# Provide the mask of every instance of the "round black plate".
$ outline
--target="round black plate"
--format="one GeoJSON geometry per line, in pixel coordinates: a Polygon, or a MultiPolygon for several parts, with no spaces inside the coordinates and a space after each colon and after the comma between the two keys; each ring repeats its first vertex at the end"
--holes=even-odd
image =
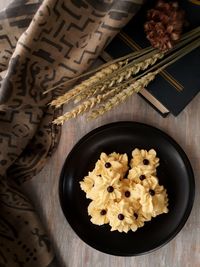
{"type": "Polygon", "coordinates": [[[65,162],[61,173],[59,190],[62,209],[67,220],[79,237],[89,245],[98,250],[109,254],[123,256],[132,256],[147,253],[163,245],[172,239],[181,229],[184,225],[191,211],[193,203],[195,190],[195,185],[193,173],[189,160],[181,148],[173,139],[163,132],[153,127],[144,124],[133,122],[116,122],[100,127],[92,131],[82,138],[74,147],[68,156],[65,162]],[[110,225],[99,226],[92,224],[87,213],[87,207],[90,201],[85,197],[85,193],[80,189],[79,182],[90,171],[94,168],[95,163],[99,157],[101,152],[112,153],[110,152],[126,153],[131,157],[131,152],[135,147],[140,148],[149,149],[154,148],[157,152],[160,161],[160,165],[157,170],[160,183],[166,187],[169,199],[169,213],[158,216],[151,221],[146,223],[144,227],[140,228],[135,232],[129,231],[128,233],[110,232],[110,225]]]}

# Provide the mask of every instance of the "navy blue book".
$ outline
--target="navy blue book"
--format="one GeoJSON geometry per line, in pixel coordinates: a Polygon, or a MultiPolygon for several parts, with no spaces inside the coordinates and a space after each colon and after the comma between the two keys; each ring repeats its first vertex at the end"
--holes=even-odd
{"type": "MultiPolygon", "coordinates": [[[[164,116],[171,112],[175,117],[187,106],[200,90],[200,49],[199,47],[170,66],[159,75],[156,78],[148,87],[139,93],[164,116]]],[[[148,9],[152,7],[155,1],[147,1],[138,13],[123,29],[112,41],[106,48],[102,54],[102,58],[107,61],[111,58],[116,58],[122,56],[150,45],[149,41],[146,38],[143,25],[146,20],[146,14],[148,9]]],[[[189,30],[200,25],[200,1],[180,1],[180,5],[182,6],[186,13],[187,20],[189,24],[187,30],[189,30]]]]}

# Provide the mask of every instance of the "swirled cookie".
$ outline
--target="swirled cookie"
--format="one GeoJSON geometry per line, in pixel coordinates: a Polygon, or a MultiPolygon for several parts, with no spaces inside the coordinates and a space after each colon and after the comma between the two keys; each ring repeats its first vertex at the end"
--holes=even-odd
{"type": "Polygon", "coordinates": [[[154,149],[149,150],[149,151],[142,149],[141,150],[137,148],[132,151],[132,158],[130,164],[131,167],[137,167],[152,174],[155,174],[156,170],[156,169],[159,165],[159,158],[155,156],[158,155],[154,149]]]}
{"type": "Polygon", "coordinates": [[[93,171],[89,172],[80,183],[81,189],[86,193],[86,197],[92,200],[88,207],[88,213],[91,218],[91,222],[98,225],[109,224],[111,227],[111,231],[127,232],[130,230],[135,231],[140,227],[144,226],[145,222],[150,220],[158,215],[168,212],[168,197],[166,189],[161,185],[159,185],[159,180],[156,174],[156,169],[159,165],[159,159],[154,148],[148,151],[143,149],[140,150],[137,148],[132,151],[132,157],[130,161],[130,168],[128,172],[128,158],[126,154],[121,154],[114,152],[108,155],[102,152],[99,159],[96,163],[93,171]]]}
{"type": "Polygon", "coordinates": [[[120,175],[118,176],[123,177],[127,171],[128,169],[128,159],[127,154],[121,154],[114,152],[108,155],[105,153],[101,153],[100,158],[97,162],[94,169],[94,173],[97,175],[101,175],[107,177],[113,178],[117,175],[120,175]]]}

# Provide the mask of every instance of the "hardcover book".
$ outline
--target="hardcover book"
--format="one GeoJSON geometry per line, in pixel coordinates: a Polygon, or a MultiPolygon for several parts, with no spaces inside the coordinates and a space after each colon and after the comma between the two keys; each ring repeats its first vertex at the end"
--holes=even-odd
{"type": "MultiPolygon", "coordinates": [[[[169,112],[176,116],[184,109],[200,90],[200,48],[197,48],[173,64],[168,67],[158,75],[154,81],[148,85],[148,87],[140,91],[140,95],[144,98],[164,116],[166,116],[169,112]]],[[[147,1],[138,13],[123,29],[112,41],[106,48],[101,56],[105,61],[122,56],[145,47],[150,46],[150,44],[145,35],[144,30],[144,23],[146,19],[147,10],[154,6],[155,1],[147,1]]],[[[188,24],[187,30],[189,30],[200,25],[200,1],[180,1],[180,5],[185,11],[188,24]]]]}

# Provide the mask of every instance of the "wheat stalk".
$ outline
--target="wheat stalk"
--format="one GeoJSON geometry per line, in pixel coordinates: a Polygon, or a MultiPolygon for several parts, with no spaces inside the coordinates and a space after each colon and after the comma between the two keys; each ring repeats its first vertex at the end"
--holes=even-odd
{"type": "Polygon", "coordinates": [[[76,80],[92,74],[105,68],[110,65],[115,63],[119,63],[121,61],[129,61],[144,55],[148,53],[156,50],[155,48],[151,47],[146,47],[148,48],[143,48],[143,49],[139,51],[135,51],[127,55],[123,56],[119,58],[114,59],[108,62],[103,64],[98,67],[84,73],[61,83],[55,86],[50,88],[43,92],[43,94],[46,94],[53,90],[66,86],[67,84],[75,81],[76,80]]]}
{"type": "Polygon", "coordinates": [[[104,94],[96,96],[97,97],[92,97],[89,99],[85,101],[70,111],[65,113],[64,115],[60,116],[52,122],[55,124],[59,125],[59,124],[63,125],[64,122],[72,118],[74,118],[92,108],[96,105],[100,103],[104,100],[113,95],[117,93],[121,90],[121,87],[117,88],[115,88],[104,94]]]}
{"type": "Polygon", "coordinates": [[[101,85],[97,85],[83,93],[82,93],[75,98],[74,103],[77,103],[82,100],[86,98],[88,98],[97,93],[104,92],[112,87],[121,83],[126,80],[130,79],[132,76],[137,74],[137,73],[146,69],[150,66],[151,66],[159,59],[163,58],[164,54],[165,53],[157,53],[152,56],[153,57],[148,58],[143,61],[136,64],[135,64],[119,74],[115,76],[110,80],[110,79],[104,82],[102,86],[102,83],[99,84],[101,85]]]}
{"type": "MultiPolygon", "coordinates": [[[[132,67],[135,69],[134,65],[138,65],[136,63],[140,62],[146,59],[148,60],[150,56],[155,56],[155,51],[151,52],[150,52],[146,55],[142,55],[139,59],[137,58],[132,61],[129,64],[129,59],[123,60],[125,61],[120,61],[113,64],[111,64],[107,67],[99,71],[95,74],[78,85],[68,92],[54,100],[50,103],[51,106],[55,106],[57,108],[67,103],[78,95],[85,91],[86,90],[94,90],[90,88],[94,88],[95,91],[98,86],[98,85],[102,84],[102,87],[108,81],[112,80],[113,83],[115,78],[119,73],[123,73],[123,71],[127,71],[128,67],[132,67]]],[[[162,53],[158,53],[160,57],[162,53]]],[[[120,78],[122,77],[121,75],[120,78]]]]}
{"type": "Polygon", "coordinates": [[[176,52],[172,55],[168,57],[168,58],[157,64],[157,66],[153,67],[152,66],[152,71],[154,68],[158,68],[156,70],[149,72],[151,68],[148,70],[147,74],[145,73],[137,80],[128,87],[121,92],[117,94],[106,102],[104,106],[101,106],[97,109],[92,111],[89,117],[90,119],[95,118],[102,115],[120,103],[126,100],[127,97],[131,96],[134,92],[138,92],[143,88],[144,88],[154,79],[156,75],[162,71],[164,69],[175,62],[182,57],[195,49],[200,46],[200,38],[195,39],[192,43],[187,45],[180,50],[176,52]]]}
{"type": "Polygon", "coordinates": [[[135,92],[137,93],[138,92],[142,89],[146,87],[150,82],[154,80],[155,76],[161,71],[159,68],[159,70],[146,74],[145,76],[136,81],[130,85],[125,89],[121,92],[117,94],[113,97],[108,100],[105,104],[105,105],[100,106],[99,108],[91,112],[91,113],[89,117],[90,119],[97,118],[97,117],[102,115],[113,108],[117,105],[123,102],[130,96],[135,92]]]}
{"type": "Polygon", "coordinates": [[[109,75],[114,71],[121,67],[126,62],[120,62],[112,64],[104,69],[103,69],[88,79],[84,81],[80,84],[76,86],[71,90],[63,95],[54,100],[50,103],[51,106],[55,106],[57,108],[64,104],[65,103],[67,103],[73,98],[81,92],[95,84],[103,79],[104,77],[109,75]]]}
{"type": "MultiPolygon", "coordinates": [[[[44,92],[43,93],[43,94],[47,94],[49,92],[58,88],[65,87],[67,84],[72,82],[78,79],[92,74],[96,72],[105,68],[111,64],[117,63],[121,61],[127,60],[128,61],[138,58],[141,58],[141,56],[145,56],[145,53],[148,57],[150,52],[155,52],[156,50],[157,49],[150,47],[146,47],[148,48],[143,48],[142,50],[136,51],[129,54],[116,59],[114,59],[100,66],[82,74],[63,82],[55,86],[50,88],[44,92]]],[[[199,26],[194,29],[184,34],[183,35],[181,39],[175,47],[170,50],[170,52],[171,52],[176,49],[191,41],[199,35],[200,31],[200,26],[199,26]]],[[[165,53],[168,54],[168,52],[165,53]]]]}
{"type": "Polygon", "coordinates": [[[135,92],[139,92],[143,88],[147,86],[155,77],[158,73],[184,56],[196,48],[200,46],[200,27],[192,31],[183,37],[180,43],[179,43],[171,50],[165,54],[165,58],[158,62],[156,61],[162,58],[164,54],[156,52],[156,50],[152,50],[144,53],[142,52],[137,58],[136,54],[127,55],[121,60],[117,59],[116,61],[97,72],[91,77],[75,87],[73,89],[57,99],[51,102],[51,106],[59,107],[63,104],[68,102],[72,99],[75,99],[75,103],[85,98],[89,98],[87,100],[62,116],[58,117],[53,123],[58,124],[63,124],[65,121],[75,117],[85,112],[104,101],[104,105],[101,105],[96,109],[91,112],[89,118],[95,118],[103,114],[113,108],[117,105],[124,101],[135,92]]]}
{"type": "Polygon", "coordinates": [[[74,102],[74,104],[76,104],[82,100],[90,97],[96,94],[96,92],[99,92],[101,90],[102,93],[102,90],[101,89],[104,89],[104,85],[103,88],[101,84],[96,86],[95,86],[91,88],[85,92],[82,93],[75,97],[74,102]]]}

